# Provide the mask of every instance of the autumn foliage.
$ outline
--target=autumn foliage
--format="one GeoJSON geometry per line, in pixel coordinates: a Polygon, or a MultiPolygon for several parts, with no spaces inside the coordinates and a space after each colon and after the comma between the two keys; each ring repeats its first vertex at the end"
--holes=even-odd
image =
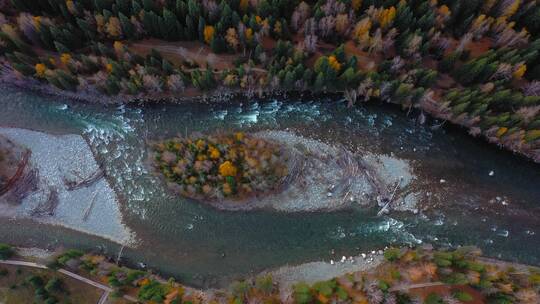
{"type": "Polygon", "coordinates": [[[174,138],[155,145],[155,166],[165,177],[175,190],[188,197],[203,198],[221,198],[226,197],[243,198],[259,193],[263,193],[279,187],[281,181],[287,174],[286,160],[280,145],[239,132],[238,133],[194,138],[174,138]]]}

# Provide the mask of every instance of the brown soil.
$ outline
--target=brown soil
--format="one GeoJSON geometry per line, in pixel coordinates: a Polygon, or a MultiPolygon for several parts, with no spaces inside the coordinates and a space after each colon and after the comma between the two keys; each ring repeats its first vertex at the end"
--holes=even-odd
{"type": "Polygon", "coordinates": [[[371,71],[376,69],[378,63],[382,62],[382,57],[379,53],[375,55],[361,50],[357,47],[355,42],[349,39],[345,45],[345,52],[349,57],[353,55],[357,57],[358,61],[358,68],[364,70],[371,71]]]}
{"type": "Polygon", "coordinates": [[[144,56],[148,55],[152,49],[155,49],[161,53],[163,57],[175,64],[180,65],[186,61],[191,61],[198,64],[201,67],[206,67],[207,63],[213,68],[219,70],[230,69],[234,67],[233,61],[238,57],[237,55],[223,54],[214,54],[208,46],[198,41],[191,41],[171,42],[154,39],[145,39],[132,44],[129,47],[130,50],[139,55],[144,56]]]}
{"type": "Polygon", "coordinates": [[[277,43],[273,38],[266,36],[262,38],[262,45],[265,50],[271,50],[275,47],[277,43]]]}
{"type": "Polygon", "coordinates": [[[470,56],[473,58],[479,57],[491,49],[492,47],[493,42],[491,38],[487,37],[483,37],[477,41],[474,41],[468,44],[466,49],[470,51],[470,56]]]}

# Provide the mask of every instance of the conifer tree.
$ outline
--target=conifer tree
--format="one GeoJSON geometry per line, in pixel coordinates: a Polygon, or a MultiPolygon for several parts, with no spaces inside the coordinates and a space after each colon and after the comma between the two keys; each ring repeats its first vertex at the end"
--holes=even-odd
{"type": "Polygon", "coordinates": [[[175,15],[170,11],[169,10],[164,8],[163,13],[164,33],[162,33],[163,36],[169,40],[178,40],[182,38],[181,32],[183,32],[183,29],[177,19],[175,15]]]}
{"type": "Polygon", "coordinates": [[[314,88],[319,91],[324,89],[325,83],[325,78],[323,73],[321,72],[320,71],[317,75],[314,85],[314,88]]]}
{"type": "Polygon", "coordinates": [[[129,18],[121,12],[119,14],[119,18],[123,34],[126,39],[131,39],[135,38],[135,29],[129,18]]]}

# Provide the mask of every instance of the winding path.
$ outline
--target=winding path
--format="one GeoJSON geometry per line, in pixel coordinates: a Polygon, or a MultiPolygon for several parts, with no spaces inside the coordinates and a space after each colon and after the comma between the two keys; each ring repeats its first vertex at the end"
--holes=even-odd
{"type": "Polygon", "coordinates": [[[448,284],[441,282],[425,282],[427,283],[422,283],[409,285],[405,285],[393,287],[388,290],[392,292],[399,291],[407,291],[411,289],[423,288],[427,287],[440,286],[448,285],[448,284]]]}
{"type": "MultiPolygon", "coordinates": [[[[57,270],[59,272],[74,279],[82,282],[86,284],[90,285],[103,291],[103,293],[99,300],[97,304],[105,304],[111,292],[115,291],[110,287],[81,276],[77,274],[62,268],[57,270]]],[[[29,267],[43,269],[50,269],[45,265],[32,262],[13,260],[0,260],[0,264],[19,266],[29,267]]],[[[136,302],[137,304],[138,300],[132,296],[124,295],[123,298],[131,302],[136,302]]]]}

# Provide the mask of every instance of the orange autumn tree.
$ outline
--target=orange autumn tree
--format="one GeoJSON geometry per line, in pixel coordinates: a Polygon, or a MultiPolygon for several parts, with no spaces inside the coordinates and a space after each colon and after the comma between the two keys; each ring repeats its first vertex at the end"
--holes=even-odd
{"type": "Polygon", "coordinates": [[[204,35],[204,39],[206,43],[210,43],[212,39],[214,36],[215,32],[215,28],[212,26],[205,26],[204,29],[203,33],[204,35]]]}
{"type": "Polygon", "coordinates": [[[47,70],[45,65],[41,63],[39,63],[35,65],[35,67],[36,75],[41,78],[43,78],[45,75],[46,70],[47,70]]]}

